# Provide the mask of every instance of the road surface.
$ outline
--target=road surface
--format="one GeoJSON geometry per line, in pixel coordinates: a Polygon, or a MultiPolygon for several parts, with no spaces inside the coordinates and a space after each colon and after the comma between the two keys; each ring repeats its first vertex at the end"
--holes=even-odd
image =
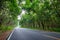
{"type": "Polygon", "coordinates": [[[36,30],[29,29],[25,28],[15,28],[14,30],[8,38],[7,40],[60,40],[60,33],[52,32],[47,32],[36,30]]]}

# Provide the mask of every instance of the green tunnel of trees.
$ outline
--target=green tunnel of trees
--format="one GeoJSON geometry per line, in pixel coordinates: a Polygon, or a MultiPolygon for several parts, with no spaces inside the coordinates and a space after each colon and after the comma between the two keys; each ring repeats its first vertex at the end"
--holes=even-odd
{"type": "Polygon", "coordinates": [[[16,26],[17,22],[17,16],[20,15],[20,14],[23,8],[25,11],[26,11],[24,15],[23,14],[20,20],[20,23],[21,27],[35,28],[37,29],[50,30],[60,31],[60,0],[1,0],[0,3],[0,27],[4,25],[5,26],[16,26]],[[22,3],[23,2],[25,3],[22,3]]]}

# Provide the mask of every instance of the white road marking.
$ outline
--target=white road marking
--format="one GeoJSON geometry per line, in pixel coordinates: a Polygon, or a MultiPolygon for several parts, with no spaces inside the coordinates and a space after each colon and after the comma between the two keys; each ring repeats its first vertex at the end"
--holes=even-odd
{"type": "MultiPolygon", "coordinates": [[[[43,36],[51,38],[58,40],[60,40],[60,38],[55,37],[48,35],[41,35],[43,36]]],[[[11,40],[10,39],[15,29],[18,29],[16,28],[15,28],[10,35],[7,40],[11,40]]],[[[20,28],[23,29],[25,28],[20,28]]]]}
{"type": "Polygon", "coordinates": [[[14,31],[14,29],[10,35],[7,40],[10,40],[11,37],[14,31]]]}

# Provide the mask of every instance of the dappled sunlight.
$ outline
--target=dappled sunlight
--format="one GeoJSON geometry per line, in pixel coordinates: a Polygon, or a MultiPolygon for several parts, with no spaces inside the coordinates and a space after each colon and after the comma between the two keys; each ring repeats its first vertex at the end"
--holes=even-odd
{"type": "Polygon", "coordinates": [[[20,16],[24,15],[26,11],[22,9],[22,11],[20,15],[20,16]]]}
{"type": "Polygon", "coordinates": [[[21,27],[19,23],[19,22],[21,19],[22,15],[24,15],[26,11],[22,9],[22,10],[21,14],[17,16],[17,18],[18,20],[16,29],[21,27]]]}
{"type": "Polygon", "coordinates": [[[18,16],[18,20],[22,19],[21,18],[19,14],[18,16]]]}
{"type": "Polygon", "coordinates": [[[26,4],[26,1],[22,1],[22,4],[26,4]]]}
{"type": "Polygon", "coordinates": [[[17,19],[20,20],[21,20],[22,14],[23,16],[26,12],[26,11],[22,9],[22,11],[20,15],[19,14],[17,19]]]}
{"type": "Polygon", "coordinates": [[[25,14],[25,10],[22,10],[21,14],[17,16],[19,17],[16,19],[18,19],[17,26],[16,28],[20,28],[19,20],[20,21],[21,20],[21,16],[25,14]]]}
{"type": "Polygon", "coordinates": [[[18,27],[15,27],[15,29],[19,29],[21,27],[16,26],[18,27]]]}

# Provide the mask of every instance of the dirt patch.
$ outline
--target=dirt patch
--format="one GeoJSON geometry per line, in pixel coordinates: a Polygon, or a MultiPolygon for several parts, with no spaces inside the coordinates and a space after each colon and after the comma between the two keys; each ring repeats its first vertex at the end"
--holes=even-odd
{"type": "Polygon", "coordinates": [[[6,40],[7,36],[9,35],[11,31],[7,31],[3,32],[0,36],[0,40],[6,40]]]}

